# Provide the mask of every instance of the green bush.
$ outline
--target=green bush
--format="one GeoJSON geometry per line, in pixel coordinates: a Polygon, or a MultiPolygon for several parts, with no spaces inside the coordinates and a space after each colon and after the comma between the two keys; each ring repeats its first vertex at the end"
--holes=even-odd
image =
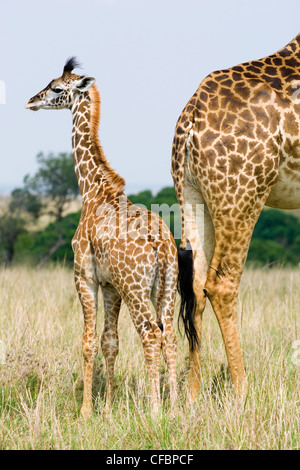
{"type": "Polygon", "coordinates": [[[296,265],[300,263],[300,222],[298,218],[291,214],[275,209],[266,208],[263,211],[255,227],[249,250],[247,261],[260,265],[265,264],[275,263],[296,265]]]}
{"type": "MultiPolygon", "coordinates": [[[[247,261],[259,265],[270,265],[278,263],[283,264],[296,265],[300,263],[300,222],[298,218],[283,211],[266,208],[262,213],[255,227],[249,250],[247,261]]],[[[57,238],[57,229],[55,221],[43,230],[35,232],[25,232],[19,235],[16,245],[16,253],[15,260],[21,262],[27,261],[37,264],[56,242],[57,238]]],[[[80,211],[68,215],[62,219],[63,238],[66,243],[52,256],[51,261],[64,261],[71,264],[73,260],[73,254],[71,243],[80,218],[80,211]]],[[[174,187],[165,187],[154,196],[150,190],[146,190],[134,195],[130,195],[129,199],[135,204],[142,204],[149,209],[155,209],[154,205],[166,204],[170,207],[177,203],[174,187]]],[[[181,216],[178,206],[174,214],[166,215],[165,221],[170,227],[172,233],[174,234],[174,225],[181,227],[181,216]]],[[[180,236],[175,241],[180,244],[180,236]]]]}
{"type": "MultiPolygon", "coordinates": [[[[48,252],[55,243],[57,239],[57,232],[56,223],[54,222],[48,225],[44,230],[28,233],[28,232],[19,236],[16,246],[16,254],[15,258],[17,262],[25,262],[38,263],[48,252]]],[[[64,261],[68,263],[73,263],[73,251],[71,246],[71,242],[78,224],[80,216],[80,211],[78,212],[69,214],[62,219],[62,229],[63,239],[65,240],[65,244],[58,249],[51,257],[51,261],[64,261]]]]}

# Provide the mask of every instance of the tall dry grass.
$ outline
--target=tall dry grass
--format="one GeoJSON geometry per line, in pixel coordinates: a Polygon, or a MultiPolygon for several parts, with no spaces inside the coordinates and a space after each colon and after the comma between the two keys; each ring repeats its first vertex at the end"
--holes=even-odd
{"type": "MultiPolygon", "coordinates": [[[[178,333],[178,364],[177,369],[180,398],[176,410],[169,407],[167,373],[162,362],[161,368],[162,376],[161,383],[163,399],[159,416],[153,422],[149,409],[149,389],[141,346],[126,309],[122,308],[119,327],[120,335],[120,353],[117,360],[115,383],[115,401],[111,410],[107,410],[104,403],[105,373],[101,351],[96,362],[94,387],[95,415],[86,422],[79,417],[83,388],[83,365],[81,353],[81,338],[83,323],[81,309],[74,286],[72,272],[61,267],[37,271],[20,267],[0,271],[1,310],[0,315],[0,339],[6,347],[6,363],[0,366],[0,449],[291,449],[300,448],[300,365],[294,364],[297,351],[293,349],[293,342],[300,338],[300,270],[277,269],[246,270],[242,279],[239,302],[239,323],[246,369],[249,380],[249,393],[244,406],[235,404],[227,368],[227,363],[218,325],[210,308],[206,310],[203,321],[202,388],[198,401],[191,410],[185,406],[188,349],[186,341],[178,333]]],[[[98,317],[98,333],[102,332],[103,310],[101,306],[98,317]]]]}

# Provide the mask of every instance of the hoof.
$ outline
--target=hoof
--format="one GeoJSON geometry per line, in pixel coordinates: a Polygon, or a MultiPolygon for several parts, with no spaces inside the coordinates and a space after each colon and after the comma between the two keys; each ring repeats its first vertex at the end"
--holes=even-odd
{"type": "Polygon", "coordinates": [[[88,419],[92,416],[93,412],[93,408],[92,407],[88,407],[83,405],[81,409],[81,415],[84,419],[88,419]]]}

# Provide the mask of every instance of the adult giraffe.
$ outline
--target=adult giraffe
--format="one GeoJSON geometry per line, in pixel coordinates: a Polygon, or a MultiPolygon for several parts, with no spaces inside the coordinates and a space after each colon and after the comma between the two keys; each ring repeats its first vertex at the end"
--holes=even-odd
{"type": "Polygon", "coordinates": [[[170,391],[171,405],[176,402],[176,338],[172,324],[176,291],[177,275],[177,249],[173,238],[167,227],[158,215],[133,205],[124,194],[125,181],[112,169],[106,159],[98,137],[98,129],[100,118],[100,96],[93,77],[80,76],[71,72],[78,65],[75,58],[70,58],[65,65],[62,76],[51,81],[48,86],[28,101],[26,108],[36,111],[40,109],[71,109],[73,117],[72,143],[75,168],[83,203],[80,221],[72,242],[74,252],[75,280],[84,315],[83,351],[84,359],[84,397],[81,411],[84,417],[88,417],[92,411],[92,383],[94,362],[98,351],[98,338],[96,327],[98,287],[101,286],[105,315],[104,329],[101,338],[102,351],[105,358],[107,374],[106,391],[108,403],[112,399],[114,367],[119,345],[117,326],[122,299],[128,307],[131,317],[142,342],[151,384],[151,410],[156,413],[160,400],[159,381],[159,366],[161,347],[169,370],[170,391]],[[152,315],[150,302],[151,300],[156,311],[156,318],[152,315]]]}
{"type": "Polygon", "coordinates": [[[248,388],[237,326],[237,301],[238,289],[253,230],[264,205],[284,209],[300,208],[300,101],[297,97],[300,86],[300,34],[285,47],[274,54],[260,60],[248,62],[225,70],[213,72],[205,78],[182,112],[177,122],[172,153],[172,174],[182,217],[182,239],[179,251],[179,262],[184,265],[188,276],[193,276],[191,297],[183,299],[181,311],[190,345],[190,362],[189,385],[191,398],[196,398],[200,385],[200,351],[202,314],[208,297],[219,323],[224,342],[232,381],[237,392],[244,394],[248,388]]]}

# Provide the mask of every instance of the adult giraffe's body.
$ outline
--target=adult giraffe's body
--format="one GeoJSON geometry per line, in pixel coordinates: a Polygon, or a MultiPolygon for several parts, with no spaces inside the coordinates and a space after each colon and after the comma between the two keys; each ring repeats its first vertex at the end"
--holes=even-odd
{"type": "Polygon", "coordinates": [[[263,59],[242,64],[225,70],[214,72],[205,78],[178,118],[173,144],[172,172],[178,201],[181,207],[183,232],[180,253],[183,260],[188,255],[189,241],[192,248],[194,277],[193,286],[197,305],[191,315],[188,311],[185,317],[186,327],[190,341],[190,370],[189,381],[191,397],[195,398],[200,387],[200,347],[202,314],[208,296],[218,320],[224,341],[233,384],[240,393],[246,392],[247,384],[236,320],[238,289],[253,230],[264,205],[285,209],[300,208],[300,101],[298,97],[300,86],[300,34],[280,51],[263,59]],[[199,215],[196,220],[196,207],[199,215]]]}
{"type": "Polygon", "coordinates": [[[161,348],[169,370],[171,403],[176,400],[176,338],[172,324],[176,291],[177,275],[177,249],[173,238],[167,227],[158,215],[131,204],[123,193],[125,181],[113,171],[106,159],[98,138],[98,129],[100,117],[100,96],[92,77],[79,76],[71,72],[77,64],[73,58],[65,64],[63,75],[59,78],[51,81],[47,87],[28,101],[26,107],[33,110],[44,109],[71,109],[73,117],[72,144],[75,169],[83,202],[81,218],[72,243],[74,253],[76,286],[82,306],[84,317],[83,352],[85,364],[84,377],[84,396],[82,410],[83,416],[89,416],[92,410],[92,382],[94,361],[98,351],[98,338],[96,330],[97,302],[98,290],[100,285],[104,304],[105,318],[104,328],[101,338],[101,344],[106,363],[107,375],[106,387],[108,400],[112,399],[114,368],[115,360],[118,353],[118,336],[117,327],[121,301],[125,302],[128,307],[131,317],[142,342],[151,384],[151,411],[156,412],[159,402],[159,364],[161,348]],[[155,307],[157,318],[152,315],[150,301],[155,307]]]}

